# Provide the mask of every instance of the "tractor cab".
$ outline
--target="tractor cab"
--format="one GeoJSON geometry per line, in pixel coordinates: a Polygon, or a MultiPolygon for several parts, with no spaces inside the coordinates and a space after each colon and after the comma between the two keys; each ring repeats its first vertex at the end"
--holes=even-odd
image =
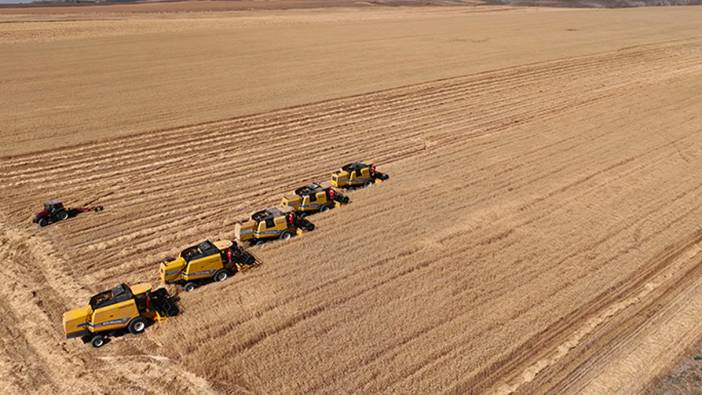
{"type": "Polygon", "coordinates": [[[101,292],[95,295],[90,299],[89,304],[93,310],[113,304],[129,300],[133,297],[132,290],[125,284],[123,283],[118,285],[110,290],[101,292]]]}
{"type": "Polygon", "coordinates": [[[50,200],[44,204],[44,210],[48,213],[52,214],[56,212],[65,210],[64,206],[62,201],[56,200],[50,200]]]}
{"type": "Polygon", "coordinates": [[[295,194],[302,197],[311,195],[323,192],[324,188],[323,186],[317,183],[311,183],[309,184],[304,186],[296,189],[295,194]]]}
{"type": "Polygon", "coordinates": [[[287,231],[288,227],[293,224],[294,218],[294,214],[289,210],[284,211],[277,208],[270,208],[251,214],[251,220],[257,223],[256,232],[259,236],[272,235],[277,235],[282,232],[287,231]]]}
{"type": "Polygon", "coordinates": [[[367,169],[368,167],[369,166],[361,162],[355,162],[342,166],[342,170],[343,170],[350,173],[352,172],[356,172],[358,176],[360,176],[363,170],[367,169]]]}
{"type": "Polygon", "coordinates": [[[206,240],[195,246],[187,248],[181,252],[180,256],[183,257],[186,262],[189,262],[193,260],[203,258],[212,255],[221,253],[220,251],[213,243],[208,240],[206,240]]]}
{"type": "Polygon", "coordinates": [[[328,184],[311,183],[294,190],[293,194],[285,195],[282,200],[281,205],[286,208],[292,208],[294,212],[298,213],[301,217],[312,213],[323,212],[349,202],[349,198],[330,187],[328,184]]]}
{"type": "Polygon", "coordinates": [[[352,187],[366,186],[374,183],[378,183],[388,179],[389,175],[376,171],[376,164],[367,164],[360,162],[353,162],[342,166],[343,167],[332,174],[331,184],[335,187],[352,187]]]}
{"type": "Polygon", "coordinates": [[[33,219],[33,222],[36,223],[42,227],[49,225],[51,223],[63,220],[68,219],[70,215],[68,210],[66,210],[62,202],[58,200],[51,200],[45,203],[44,202],[43,210],[37,213],[33,219]]]}
{"type": "Polygon", "coordinates": [[[268,222],[272,224],[274,222],[275,218],[279,218],[285,215],[280,209],[276,208],[270,208],[256,212],[251,215],[251,219],[257,222],[268,222]]]}
{"type": "Polygon", "coordinates": [[[302,230],[310,231],[314,229],[314,225],[295,213],[293,209],[289,207],[283,208],[270,208],[253,213],[248,221],[236,225],[235,233],[238,240],[243,241],[249,241],[252,245],[260,241],[271,239],[289,239],[294,235],[302,232],[302,230]]]}

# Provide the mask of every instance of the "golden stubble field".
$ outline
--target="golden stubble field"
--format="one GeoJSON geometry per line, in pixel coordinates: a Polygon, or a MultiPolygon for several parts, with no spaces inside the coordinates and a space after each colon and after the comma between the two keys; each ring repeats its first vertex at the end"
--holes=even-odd
{"type": "Polygon", "coordinates": [[[5,284],[1,287],[0,386],[5,392],[57,392],[397,393],[641,393],[702,336],[701,172],[702,47],[701,8],[575,10],[462,7],[392,8],[370,7],[344,9],[164,14],[110,12],[50,15],[3,12],[0,25],[0,152],[1,156],[0,248],[5,284]],[[235,222],[252,210],[277,203],[283,193],[312,179],[324,180],[337,166],[354,159],[373,160],[392,176],[389,182],[351,193],[352,205],[313,217],[318,229],[300,238],[252,249],[265,263],[255,270],[182,296],[183,315],[150,328],[145,335],[119,337],[99,351],[62,338],[60,320],[63,310],[84,303],[90,294],[121,281],[157,281],[157,261],[203,238],[232,237],[235,222]],[[107,207],[100,215],[89,214],[40,230],[29,224],[32,213],[49,197],[62,197],[71,206],[93,201],[107,207]]]}

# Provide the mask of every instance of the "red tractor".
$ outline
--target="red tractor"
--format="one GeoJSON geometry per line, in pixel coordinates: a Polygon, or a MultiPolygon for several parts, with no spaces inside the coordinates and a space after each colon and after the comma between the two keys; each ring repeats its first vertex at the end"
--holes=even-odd
{"type": "Polygon", "coordinates": [[[76,216],[81,213],[91,211],[98,212],[103,210],[103,206],[97,206],[77,208],[65,208],[62,201],[56,200],[50,200],[44,204],[44,209],[36,214],[33,220],[33,223],[37,223],[39,226],[44,227],[52,223],[64,220],[76,216]]]}

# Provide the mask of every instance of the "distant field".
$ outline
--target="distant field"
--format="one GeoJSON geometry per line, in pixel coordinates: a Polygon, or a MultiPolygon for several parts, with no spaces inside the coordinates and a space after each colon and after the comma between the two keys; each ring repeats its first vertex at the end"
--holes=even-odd
{"type": "Polygon", "coordinates": [[[354,0],[220,0],[170,1],[121,1],[117,0],[109,4],[103,3],[97,4],[85,3],[81,4],[69,3],[44,4],[40,3],[17,5],[0,3],[0,14],[13,14],[54,15],[63,13],[80,14],[94,14],[118,12],[131,14],[165,12],[171,13],[176,12],[249,11],[254,10],[282,10],[349,7],[360,8],[391,6],[396,7],[401,6],[405,7],[499,5],[576,8],[623,8],[648,6],[699,5],[702,0],[374,0],[370,1],[354,0]]]}
{"type": "Polygon", "coordinates": [[[484,4],[541,7],[578,8],[624,8],[654,6],[683,6],[698,5],[702,4],[702,0],[485,0],[484,4]]]}
{"type": "Polygon", "coordinates": [[[605,12],[524,9],[442,8],[313,10],[227,13],[141,15],[97,14],[84,21],[64,14],[37,23],[46,16],[10,15],[0,25],[0,50],[9,61],[0,63],[3,92],[0,102],[0,156],[40,151],[148,131],[221,119],[408,84],[577,55],[581,55],[669,39],[672,24],[679,39],[697,35],[696,9],[642,9],[605,12]]]}
{"type": "Polygon", "coordinates": [[[110,4],[92,4],[88,3],[80,4],[32,4],[19,6],[13,5],[0,4],[0,14],[14,14],[55,15],[63,13],[69,13],[74,15],[87,14],[100,14],[116,12],[134,14],[142,13],[179,12],[244,11],[259,10],[283,10],[352,7],[357,8],[385,6],[419,6],[424,7],[430,5],[455,6],[479,4],[480,0],[375,0],[371,1],[349,0],[211,0],[179,1],[147,1],[124,2],[116,1],[110,4]]]}
{"type": "Polygon", "coordinates": [[[9,392],[324,393],[644,393],[702,337],[702,179],[702,63],[702,7],[590,10],[493,7],[366,8],[126,15],[118,13],[35,15],[16,14],[0,16],[0,67],[0,194],[0,255],[6,280],[1,288],[0,387],[9,392]],[[282,194],[311,180],[326,180],[333,169],[354,159],[373,160],[392,177],[388,182],[350,193],[351,205],[312,217],[317,229],[299,238],[252,248],[264,265],[182,296],[183,315],[149,328],[144,335],[118,337],[98,351],[62,337],[60,322],[63,310],[85,303],[90,294],[120,282],[157,281],[158,260],[204,238],[232,237],[235,223],[254,210],[278,204],[282,194]],[[91,202],[106,208],[39,230],[29,222],[40,202],[58,196],[71,206],[91,202]]]}

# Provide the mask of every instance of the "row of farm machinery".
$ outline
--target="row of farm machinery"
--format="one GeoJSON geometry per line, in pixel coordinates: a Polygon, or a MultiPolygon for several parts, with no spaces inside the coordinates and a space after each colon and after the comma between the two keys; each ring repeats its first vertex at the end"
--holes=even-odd
{"type": "MultiPolygon", "coordinates": [[[[334,172],[329,183],[312,183],[299,188],[283,197],[280,207],[273,207],[254,212],[246,221],[235,225],[235,240],[206,240],[185,249],[176,257],[169,257],[160,262],[159,273],[162,282],[189,292],[204,284],[224,281],[238,272],[244,272],[260,262],[246,247],[277,239],[286,240],[300,234],[314,230],[315,225],[307,219],[309,215],[329,210],[351,202],[349,197],[338,190],[362,187],[388,180],[388,175],[377,171],[375,164],[353,162],[334,172]]],[[[179,313],[176,297],[163,288],[153,289],[150,283],[130,285],[122,283],[111,289],[94,295],[87,305],[65,312],[63,316],[64,332],[67,338],[79,338],[97,348],[103,346],[111,336],[126,333],[138,334],[144,331],[150,324],[179,313]]],[[[59,201],[50,201],[33,221],[41,226],[69,218],[85,211],[102,211],[102,206],[66,210],[59,201]]]]}

